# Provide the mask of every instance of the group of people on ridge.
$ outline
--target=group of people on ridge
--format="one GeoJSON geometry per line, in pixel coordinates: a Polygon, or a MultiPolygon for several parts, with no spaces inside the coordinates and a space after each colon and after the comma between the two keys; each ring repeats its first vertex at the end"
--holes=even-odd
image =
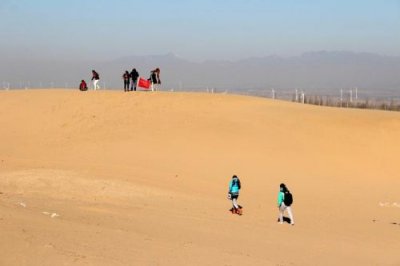
{"type": "Polygon", "coordinates": [[[130,73],[126,70],[122,77],[124,81],[124,91],[126,92],[130,90],[131,91],[136,91],[137,81],[139,77],[139,74],[135,67],[134,67],[130,73]],[[129,90],[130,82],[131,83],[131,87],[129,90]]]}
{"type": "MultiPolygon", "coordinates": [[[[99,83],[100,77],[98,73],[94,70],[92,70],[92,79],[91,79],[93,83],[93,90],[97,90],[100,89],[99,83]]],[[[79,86],[79,90],[82,91],[87,91],[88,89],[87,82],[86,84],[85,80],[81,80],[81,82],[79,86]]]]}
{"type": "MultiPolygon", "coordinates": [[[[137,68],[133,68],[131,72],[127,70],[123,73],[122,78],[124,82],[124,90],[125,92],[130,91],[136,91],[137,85],[138,84],[139,72],[135,69],[137,68]]],[[[157,68],[150,72],[150,76],[148,80],[149,81],[150,81],[152,91],[153,90],[155,90],[154,85],[157,84],[161,84],[160,75],[160,70],[161,69],[157,68]]],[[[101,88],[100,87],[98,83],[100,79],[100,77],[98,73],[94,70],[92,70],[92,74],[93,90],[97,90],[101,88]]],[[[79,90],[83,91],[87,91],[88,89],[87,82],[86,84],[85,80],[81,80],[81,82],[79,86],[79,90]]]]}
{"type": "MultiPolygon", "coordinates": [[[[281,182],[280,189],[278,193],[278,200],[277,205],[278,203],[279,214],[278,221],[281,225],[285,221],[289,222],[292,225],[294,225],[294,221],[293,214],[291,208],[293,201],[293,197],[291,193],[285,184],[281,182]],[[290,218],[286,219],[285,220],[284,213],[286,210],[290,218]]],[[[242,212],[243,207],[238,204],[238,200],[239,194],[241,187],[241,182],[239,178],[235,175],[233,175],[231,180],[229,183],[228,199],[232,200],[232,208],[229,210],[234,214],[243,215],[243,210],[242,212]]]]}

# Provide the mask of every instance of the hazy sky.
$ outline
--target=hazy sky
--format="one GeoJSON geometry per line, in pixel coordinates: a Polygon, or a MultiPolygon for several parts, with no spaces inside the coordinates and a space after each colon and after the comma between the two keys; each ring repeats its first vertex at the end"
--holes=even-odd
{"type": "Polygon", "coordinates": [[[400,0],[274,0],[169,0],[135,1],[123,0],[0,0],[0,54],[2,58],[17,60],[23,58],[86,59],[95,60],[112,59],[128,55],[142,55],[174,53],[184,58],[194,60],[217,59],[239,59],[253,56],[280,55],[284,56],[300,54],[304,52],[320,50],[346,50],[358,52],[367,52],[400,56],[400,0]]]}

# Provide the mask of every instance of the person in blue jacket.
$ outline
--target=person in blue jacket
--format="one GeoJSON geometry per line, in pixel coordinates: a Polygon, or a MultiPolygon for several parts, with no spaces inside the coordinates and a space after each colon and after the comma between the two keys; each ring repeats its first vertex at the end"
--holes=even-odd
{"type": "Polygon", "coordinates": [[[232,213],[242,215],[242,207],[238,204],[237,200],[239,196],[239,192],[241,188],[241,183],[239,179],[236,175],[233,175],[232,179],[229,184],[229,188],[228,199],[229,197],[232,201],[232,204],[233,206],[231,210],[232,213]]]}

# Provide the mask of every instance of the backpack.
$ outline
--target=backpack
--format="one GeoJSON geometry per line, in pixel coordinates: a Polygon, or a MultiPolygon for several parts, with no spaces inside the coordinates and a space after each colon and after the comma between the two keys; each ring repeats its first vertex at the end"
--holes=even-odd
{"type": "Polygon", "coordinates": [[[241,187],[241,183],[239,178],[235,179],[233,179],[232,186],[232,187],[237,186],[240,191],[241,187]]]}
{"type": "Polygon", "coordinates": [[[286,193],[285,191],[284,198],[284,204],[287,206],[291,206],[291,205],[293,202],[293,196],[288,190],[286,193]]]}

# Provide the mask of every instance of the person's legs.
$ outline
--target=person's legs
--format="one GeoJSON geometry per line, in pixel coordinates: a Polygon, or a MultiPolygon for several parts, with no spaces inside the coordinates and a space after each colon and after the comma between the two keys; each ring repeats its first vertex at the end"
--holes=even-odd
{"type": "Polygon", "coordinates": [[[128,91],[129,89],[129,85],[128,81],[124,80],[124,91],[128,91]]]}
{"type": "Polygon", "coordinates": [[[94,80],[93,82],[94,86],[94,90],[95,90],[99,89],[99,85],[98,84],[99,80],[94,80]]]}
{"type": "Polygon", "coordinates": [[[284,211],[286,207],[283,203],[282,203],[280,207],[279,208],[279,216],[278,220],[281,225],[283,222],[283,217],[284,211]]]}
{"type": "Polygon", "coordinates": [[[290,206],[289,206],[287,207],[286,208],[286,209],[288,213],[290,219],[290,223],[293,225],[294,225],[294,221],[292,211],[290,206]]]}
{"type": "Polygon", "coordinates": [[[234,213],[236,213],[240,215],[242,215],[242,210],[238,203],[238,195],[236,195],[232,197],[232,201],[234,213]]]}
{"type": "Polygon", "coordinates": [[[132,82],[132,86],[134,86],[134,91],[136,91],[137,84],[137,80],[133,81],[132,82]]]}
{"type": "Polygon", "coordinates": [[[235,198],[232,198],[232,202],[234,209],[237,209],[235,210],[239,209],[239,207],[237,201],[237,197],[233,197],[235,198]]]}

